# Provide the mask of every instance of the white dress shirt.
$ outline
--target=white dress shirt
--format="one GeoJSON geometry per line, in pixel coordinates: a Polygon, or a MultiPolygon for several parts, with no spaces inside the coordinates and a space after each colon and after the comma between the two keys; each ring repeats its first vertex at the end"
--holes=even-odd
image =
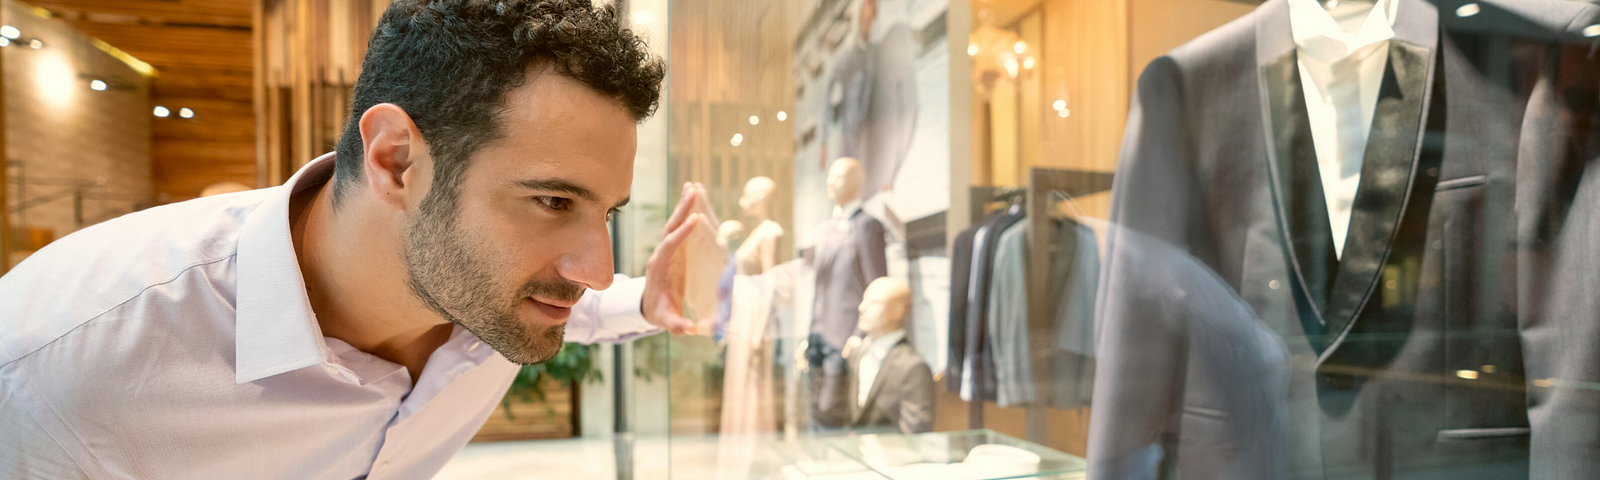
{"type": "Polygon", "coordinates": [[[1374,4],[1357,0],[1330,2],[1326,9],[1315,0],[1289,0],[1292,33],[1296,46],[1298,64],[1336,255],[1341,259],[1355,195],[1359,185],[1361,168],[1388,54],[1388,42],[1395,34],[1392,28],[1399,1],[1379,0],[1374,4]]]}
{"type": "Polygon", "coordinates": [[[835,205],[832,210],[832,220],[847,220],[852,217],[855,213],[861,209],[863,203],[859,200],[855,200],[843,205],[835,205]]]}
{"type": "MultiPolygon", "coordinates": [[[[473,435],[496,406],[519,369],[459,326],[429,358],[415,386],[406,369],[323,335],[311,309],[289,231],[289,193],[328,182],[334,164],[331,153],[311,162],[283,186],[199,199],[133,213],[74,233],[39,251],[0,279],[0,478],[277,479],[431,478],[473,435]]],[[[607,292],[586,292],[573,311],[565,333],[568,341],[619,340],[656,331],[638,312],[644,281],[620,278],[607,292]]]]}
{"type": "Polygon", "coordinates": [[[865,407],[871,387],[874,383],[883,361],[891,349],[902,340],[906,334],[902,329],[881,336],[871,341],[862,353],[858,369],[857,380],[857,405],[865,407]]]}

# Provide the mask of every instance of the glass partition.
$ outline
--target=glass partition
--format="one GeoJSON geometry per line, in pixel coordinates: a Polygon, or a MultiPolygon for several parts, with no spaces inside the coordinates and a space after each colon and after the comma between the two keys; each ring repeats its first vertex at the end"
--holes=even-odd
{"type": "Polygon", "coordinates": [[[1100,0],[708,0],[671,2],[665,150],[669,184],[703,183],[715,215],[693,252],[688,296],[702,334],[665,340],[672,478],[1022,478],[1566,478],[1574,472],[1599,472],[1596,347],[1600,342],[1594,251],[1600,184],[1593,179],[1600,69],[1592,60],[1600,10],[1583,2],[1100,0]]]}

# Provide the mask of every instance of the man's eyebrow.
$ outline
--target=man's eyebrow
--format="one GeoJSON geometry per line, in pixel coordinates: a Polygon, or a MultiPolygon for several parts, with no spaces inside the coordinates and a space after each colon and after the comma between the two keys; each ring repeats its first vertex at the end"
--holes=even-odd
{"type": "Polygon", "coordinates": [[[618,203],[612,207],[612,210],[616,210],[626,205],[631,201],[631,197],[627,197],[622,200],[618,203]]]}
{"type": "Polygon", "coordinates": [[[528,189],[564,193],[576,196],[588,201],[595,202],[599,202],[598,198],[593,192],[588,189],[567,181],[559,179],[533,179],[529,180],[522,180],[514,183],[528,189]]]}

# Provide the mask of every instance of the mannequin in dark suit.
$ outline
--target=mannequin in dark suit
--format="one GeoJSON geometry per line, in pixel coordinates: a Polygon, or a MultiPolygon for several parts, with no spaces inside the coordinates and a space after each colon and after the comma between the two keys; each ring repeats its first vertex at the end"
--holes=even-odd
{"type": "Polygon", "coordinates": [[[846,353],[852,375],[849,391],[851,422],[852,428],[893,427],[906,434],[931,432],[934,407],[934,390],[931,369],[906,338],[903,323],[910,309],[910,289],[904,280],[884,276],[871,283],[859,308],[860,320],[859,329],[865,333],[860,342],[851,342],[852,346],[846,353]],[[863,362],[879,362],[875,372],[871,372],[870,386],[863,397],[861,388],[863,376],[868,375],[862,368],[863,362]]]}
{"type": "Polygon", "coordinates": [[[1600,237],[1600,121],[1596,121],[1600,71],[1584,29],[1599,22],[1595,5],[1547,0],[1461,2],[1401,0],[1342,257],[1330,263],[1327,224],[1320,197],[1287,7],[1283,0],[1270,0],[1252,13],[1153,60],[1138,82],[1117,174],[1111,219],[1121,231],[1132,231],[1190,254],[1234,290],[1287,348],[1286,377],[1259,376],[1261,385],[1281,381],[1282,424],[1249,424],[1207,405],[1240,386],[1199,372],[1193,332],[1181,328],[1192,311],[1149,300],[1151,287],[1186,293],[1187,285],[1150,285],[1141,266],[1125,259],[1125,243],[1111,237],[1098,322],[1102,326],[1088,451],[1090,479],[1152,478],[1164,469],[1188,478],[1600,478],[1600,390],[1578,387],[1600,381],[1600,260],[1594,241],[1600,237]],[[1268,468],[1213,451],[1219,444],[1251,443],[1263,434],[1282,449],[1268,468]]]}
{"type": "Polygon", "coordinates": [[[882,223],[859,209],[861,188],[865,175],[860,163],[850,158],[840,158],[830,168],[827,182],[829,198],[837,204],[835,218],[820,225],[815,257],[816,284],[808,348],[813,414],[816,423],[824,427],[844,427],[848,422],[848,403],[845,399],[848,375],[840,352],[845,348],[845,343],[855,332],[858,321],[858,308],[869,283],[887,274],[886,241],[882,223]]]}

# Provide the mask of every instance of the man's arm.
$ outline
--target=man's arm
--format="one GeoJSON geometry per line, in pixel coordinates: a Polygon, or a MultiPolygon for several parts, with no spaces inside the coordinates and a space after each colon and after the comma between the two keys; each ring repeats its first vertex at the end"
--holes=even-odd
{"type": "Polygon", "coordinates": [[[0,478],[15,479],[88,479],[87,475],[22,404],[5,380],[0,380],[0,478]]]}

